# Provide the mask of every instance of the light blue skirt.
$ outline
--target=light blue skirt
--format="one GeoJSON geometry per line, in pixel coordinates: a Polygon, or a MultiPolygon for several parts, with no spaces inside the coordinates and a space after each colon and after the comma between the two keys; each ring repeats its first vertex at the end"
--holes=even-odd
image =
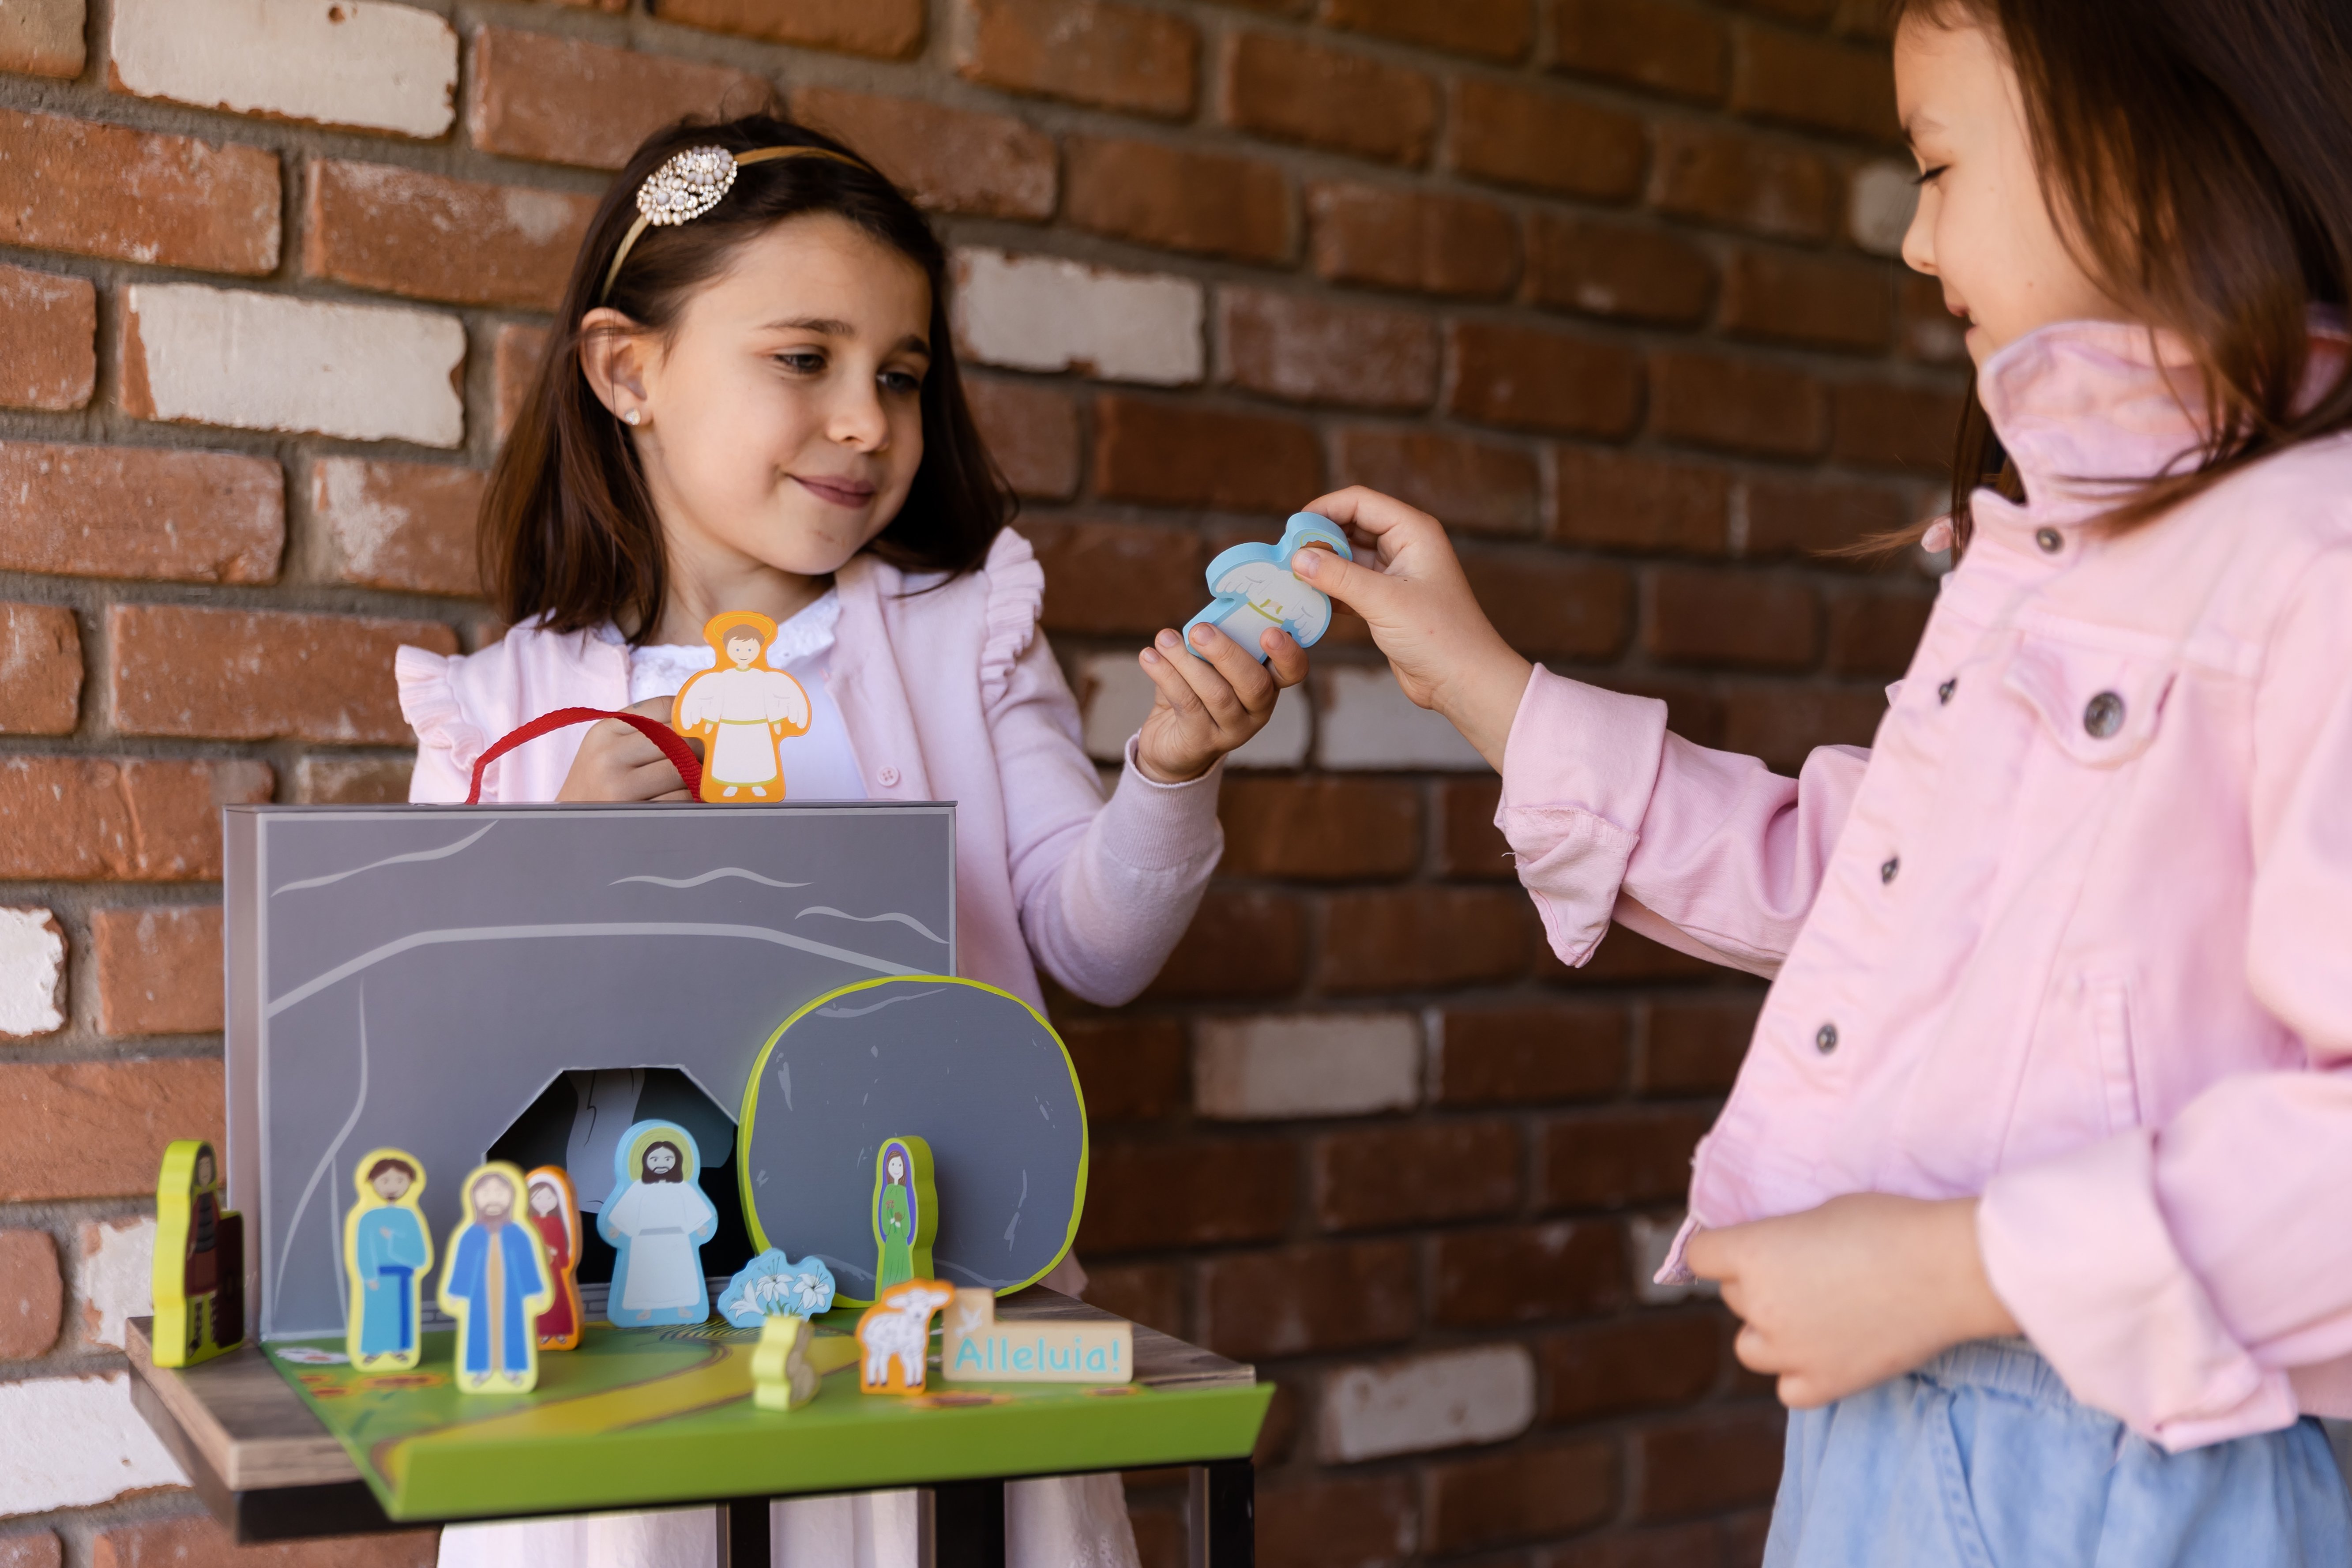
{"type": "Polygon", "coordinates": [[[1782,1479],[1766,1547],[1765,1568],[2343,1568],[2352,1562],[2352,1499],[2316,1421],[2173,1455],[2128,1432],[2117,1419],[2076,1403],[2046,1362],[2021,1340],[1964,1343],[1907,1374],[1821,1409],[1790,1413],[1782,1479]]]}

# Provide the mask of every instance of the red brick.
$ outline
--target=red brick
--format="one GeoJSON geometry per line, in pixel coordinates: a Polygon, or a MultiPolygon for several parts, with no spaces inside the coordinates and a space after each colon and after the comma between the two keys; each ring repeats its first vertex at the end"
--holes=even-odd
{"type": "Polygon", "coordinates": [[[879,97],[827,87],[810,87],[793,94],[795,117],[835,133],[926,209],[978,216],[1041,220],[1052,216],[1057,195],[1057,159],[1051,137],[1016,119],[908,99],[879,97]]]}
{"type": "Polygon", "coordinates": [[[1334,303],[1285,291],[1228,287],[1218,291],[1218,330],[1222,351],[1222,381],[1285,400],[1402,411],[1426,408],[1435,395],[1440,362],[1435,324],[1424,315],[1388,309],[1334,303]]]}
{"type": "Polygon", "coordinates": [[[1067,500],[1077,489],[1080,463],[1080,438],[1076,405],[1067,394],[1016,381],[992,378],[968,378],[963,384],[971,411],[990,454],[1016,494],[1034,499],[1067,500]]]}
{"type": "Polygon", "coordinates": [[[1504,882],[1515,881],[1517,874],[1507,840],[1494,824],[1499,793],[1499,779],[1474,776],[1442,780],[1435,786],[1438,793],[1434,871],[1448,878],[1504,882]]]}
{"type": "Polygon", "coordinates": [[[1088,1268],[1085,1300],[1130,1321],[1186,1340],[1192,1338],[1188,1318],[1183,1308],[1183,1271],[1180,1266],[1161,1264],[1129,1264],[1088,1268]]]}
{"type": "Polygon", "coordinates": [[[1531,330],[1516,322],[1454,321],[1447,327],[1453,381],[1446,398],[1447,412],[1474,421],[1507,427],[1618,437],[1630,434],[1641,416],[1643,369],[1639,356],[1626,348],[1565,334],[1531,330]]]}
{"type": "Polygon", "coordinates": [[[1951,392],[1872,381],[1838,384],[1832,390],[1832,458],[1861,466],[1908,469],[1944,477],[1948,475],[1964,399],[1951,392]]]}
{"type": "MultiPolygon", "coordinates": [[[[85,0],[20,0],[0,15],[0,70],[68,79],[78,77],[85,66],[85,0]]],[[[46,1561],[54,1568],[54,1541],[52,1537],[51,1554],[46,1561]]],[[[29,1559],[22,1568],[33,1568],[29,1559]]],[[[7,1568],[18,1568],[12,1560],[7,1568]]]]}
{"type": "Polygon", "coordinates": [[[1564,1117],[1549,1122],[1543,1133],[1539,1201],[1545,1208],[1613,1208],[1633,1204],[1680,1199],[1687,1191],[1693,1149],[1712,1123],[1712,1114],[1664,1109],[1564,1117]]]}
{"type": "Polygon", "coordinates": [[[95,447],[0,441],[0,571],[245,584],[274,581],[285,539],[283,479],[278,465],[269,459],[234,454],[120,447],[95,447]]]}
{"type": "Polygon", "coordinates": [[[1320,0],[1316,18],[1327,26],[1384,37],[1409,44],[1507,62],[1525,58],[1534,33],[1530,0],[1447,0],[1443,4],[1430,4],[1430,0],[1320,0]]]}
{"type": "Polygon", "coordinates": [[[475,597],[481,592],[477,552],[477,521],[487,476],[479,470],[399,461],[382,461],[353,458],[320,458],[311,468],[311,507],[321,531],[326,574],[343,583],[419,593],[475,597]]]}
{"type": "Polygon", "coordinates": [[[1885,50],[1807,37],[1768,27],[1742,27],[1737,39],[1730,107],[1736,111],[1757,118],[1782,121],[1881,142],[1901,141],[1891,66],[1885,50]]]}
{"type": "Polygon", "coordinates": [[[1479,199],[1347,182],[1316,181],[1307,186],[1310,258],[1317,273],[1328,281],[1456,296],[1495,298],[1507,291],[1518,273],[1516,224],[1506,209],[1479,199]]]}
{"type": "Polygon", "coordinates": [[[1633,1498],[1633,1516],[1643,1521],[1671,1520],[1719,1511],[1734,1506],[1770,1501],[1780,1478],[1786,1416],[1777,1406],[1697,1413],[1678,1422],[1637,1432],[1633,1438],[1640,1480],[1633,1498]]]}
{"type": "Polygon", "coordinates": [[[519,323],[501,323],[496,331],[493,353],[493,417],[496,438],[502,443],[536,384],[551,336],[548,328],[519,323]]]}
{"type": "Polygon", "coordinates": [[[1939,279],[1905,271],[1902,275],[1898,292],[1899,347],[1906,357],[1928,363],[1952,365],[1965,363],[1968,358],[1965,342],[1966,322],[1951,313],[1944,301],[1943,287],[1939,279]]]}
{"type": "Polygon", "coordinates": [[[1637,1531],[1615,1530],[1555,1548],[1540,1561],[1539,1568],[1758,1568],[1758,1564],[1723,1556],[1723,1527],[1713,1521],[1637,1531]]]}
{"type": "Polygon", "coordinates": [[[336,1568],[432,1568],[438,1553],[438,1530],[315,1540],[276,1545],[241,1546],[215,1521],[199,1513],[173,1519],[115,1526],[96,1536],[92,1543],[91,1568],[313,1568],[331,1563],[336,1568]]]}
{"type": "Polygon", "coordinates": [[[1596,76],[1708,104],[1721,101],[1728,84],[1728,34],[1723,23],[1709,13],[1675,0],[1550,0],[1553,40],[1549,63],[1556,69],[1596,76]]]}
{"type": "Polygon", "coordinates": [[[662,21],[770,42],[887,58],[908,58],[919,52],[926,34],[924,0],[660,0],[656,12],[662,21]]]}
{"type": "Polygon", "coordinates": [[[414,763],[413,752],[392,756],[304,756],[295,769],[293,798],[297,805],[369,805],[406,803],[414,763]]]}
{"type": "Polygon", "coordinates": [[[313,158],[307,165],[302,266],[305,275],[405,297],[467,304],[551,310],[555,307],[597,204],[593,196],[548,189],[461,181],[397,166],[313,158]]]}
{"type": "Polygon", "coordinates": [[[268,274],[278,267],[280,225],[278,163],[275,154],[254,147],[147,132],[70,118],[0,110],[0,243],[157,265],[246,275],[268,274]]]}
{"type": "Polygon", "coordinates": [[[1719,556],[1726,549],[1730,489],[1729,476],[1723,470],[1686,459],[1664,460],[1652,457],[1565,446],[1556,450],[1553,538],[1577,545],[1643,552],[1719,556]]]}
{"type": "Polygon", "coordinates": [[[1391,879],[1409,875],[1421,860],[1421,797],[1414,785],[1389,780],[1333,777],[1234,776],[1224,781],[1219,811],[1225,826],[1225,852],[1219,868],[1223,874],[1305,879],[1391,879]]]}
{"type": "Polygon", "coordinates": [[[1356,53],[1326,48],[1294,37],[1246,31],[1227,36],[1222,59],[1221,115],[1223,124],[1266,138],[1409,166],[1425,163],[1435,132],[1438,110],[1437,85],[1426,75],[1356,53]]]}
{"type": "Polygon", "coordinates": [[[1817,661],[1821,644],[1821,605],[1816,592],[1801,583],[1747,571],[1671,567],[1651,573],[1646,584],[1643,647],[1653,657],[1668,663],[1794,669],[1808,668],[1817,661]]]}
{"type": "Polygon", "coordinates": [[[957,67],[964,78],[992,87],[1171,120],[1189,118],[1195,100],[1200,41],[1192,26],[1174,15],[1099,0],[959,0],[964,32],[957,67]]]}
{"type": "Polygon", "coordinates": [[[1591,1441],[1516,1447],[1504,1453],[1432,1466],[1427,1472],[1423,1544],[1432,1552],[1461,1552],[1573,1533],[1602,1522],[1616,1511],[1620,1468],[1614,1443],[1591,1441]]]}
{"type": "Polygon", "coordinates": [[[747,72],[575,39],[485,26],[474,33],[467,115],[469,139],[479,151],[524,159],[603,169],[619,169],[650,133],[686,116],[710,117],[752,112],[767,106],[774,95],[770,83],[747,72]]]}
{"type": "Polygon", "coordinates": [[[0,1363],[28,1361],[45,1354],[57,1340],[62,1315],[63,1290],[55,1242],[46,1231],[19,1228],[0,1230],[0,1363]]]}
{"type": "Polygon", "coordinates": [[[1164,248],[1264,263],[1284,262],[1292,255],[1292,193],[1280,168],[1256,159],[1202,153],[1159,143],[1074,135],[1066,142],[1065,215],[1078,228],[1164,248]]]}
{"type": "Polygon", "coordinates": [[[78,726],[83,661],[78,627],[72,611],[67,606],[0,602],[0,734],[69,735],[78,726]]]}
{"type": "Polygon", "coordinates": [[[1878,687],[1743,686],[1727,693],[1721,745],[1725,749],[1757,756],[1778,771],[1793,773],[1815,747],[1832,744],[1868,746],[1887,707],[1884,692],[1878,687]]]}
{"type": "Polygon", "coordinates": [[[1706,961],[1681,953],[1624,927],[1612,925],[1586,965],[1577,970],[1559,969],[1555,979],[1591,984],[1650,984],[1716,976],[1720,971],[1706,961]]]}
{"type": "Polygon", "coordinates": [[[1627,1301],[1629,1275],[1623,1236],[1615,1222],[1586,1220],[1448,1232],[1437,1237],[1433,1291],[1433,1321],[1448,1328],[1488,1328],[1617,1310],[1627,1301]]]}
{"type": "Polygon", "coordinates": [[[389,676],[395,648],[407,643],[446,654],[457,652],[456,635],[441,623],[153,605],[116,605],[108,611],[110,709],[118,733],[252,740],[283,737],[349,743],[399,743],[412,739],[389,676]]]}
{"type": "Polygon", "coordinates": [[[1297,1166],[1293,1146],[1284,1140],[1187,1140],[1144,1142],[1096,1142],[1077,1250],[1088,1254],[1274,1240],[1287,1231],[1297,1199],[1297,1166]]]}
{"type": "Polygon", "coordinates": [[[1456,531],[1512,535],[1530,534],[1539,522],[1537,463],[1525,450],[1516,447],[1425,430],[1352,426],[1339,431],[1334,445],[1338,483],[1366,485],[1429,512],[1456,531]]]}
{"type": "Polygon", "coordinates": [[[1120,1014],[1108,1016],[1077,1018],[1058,1023],[1057,1027],[1076,1068],[1090,1123],[1160,1121],[1190,1102],[1189,1063],[1183,1024],[1174,1017],[1120,1014]]]}
{"type": "Polygon", "coordinates": [[[1369,889],[1331,895],[1326,915],[1328,935],[1321,978],[1323,990],[1335,994],[1420,990],[1507,980],[1524,972],[1532,944],[1534,916],[1524,897],[1513,889],[1472,888],[1416,888],[1409,889],[1369,889]]]}
{"type": "Polygon", "coordinates": [[[97,972],[100,1030],[110,1036],[212,1033],[224,1027],[224,984],[221,908],[215,906],[101,909],[91,915],[91,932],[97,972]]]}
{"type": "Polygon", "coordinates": [[[1447,1010],[1442,1016],[1433,1058],[1433,1100],[1446,1105],[1555,1102],[1605,1098],[1622,1091],[1627,1075],[1626,1018],[1619,1007],[1593,1005],[1549,1005],[1447,1010]]]}
{"type": "Polygon", "coordinates": [[[1623,569],[1612,564],[1562,559],[1554,552],[1525,549],[1505,553],[1487,549],[1465,557],[1463,563],[1470,583],[1486,614],[1508,643],[1531,656],[1553,655],[1589,660],[1606,659],[1623,647],[1632,629],[1633,580],[1623,569]]]}
{"type": "Polygon", "coordinates": [[[1384,1345],[1410,1338],[1418,1327],[1418,1271],[1413,1245],[1406,1241],[1296,1246],[1271,1251],[1224,1254],[1202,1260],[1198,1268],[1201,1342],[1222,1354],[1245,1361],[1384,1345]]]}
{"type": "Polygon", "coordinates": [[[89,401],[95,380],[95,287],[87,279],[0,265],[0,316],[9,322],[9,331],[0,338],[0,405],[47,410],[79,409],[89,401]]]}
{"type": "Polygon", "coordinates": [[[1820,383],[1803,373],[1774,363],[1686,352],[1660,352],[1651,360],[1652,427],[1664,438],[1746,453],[1794,457],[1818,457],[1829,438],[1827,400],[1820,383]]]}
{"type": "Polygon", "coordinates": [[[1187,530],[1125,523],[1040,521],[1023,524],[1046,574],[1046,593],[1042,620],[1049,631],[1149,637],[1161,628],[1180,626],[1200,607],[1206,559],[1200,536],[1187,530]]]}
{"type": "Polygon", "coordinates": [[[1910,520],[1905,498],[1897,489],[1879,484],[1801,479],[1752,479],[1742,483],[1735,508],[1743,526],[1742,554],[1759,559],[1815,554],[1905,526],[1910,520]]]}
{"type": "Polygon", "coordinates": [[[1838,219],[1839,184],[1826,161],[1817,154],[1748,134],[1688,123],[1670,122],[1660,125],[1649,202],[1662,213],[1780,237],[1824,241],[1831,237],[1838,219]]]}
{"type": "Polygon", "coordinates": [[[265,801],[272,795],[273,774],[266,763],[245,761],[207,762],[18,755],[0,759],[0,878],[26,880],[218,880],[221,875],[220,809],[224,805],[265,801]]]}
{"type": "Polygon", "coordinates": [[[1405,1473],[1294,1480],[1263,1487],[1256,1495],[1256,1554],[1263,1568],[1388,1568],[1412,1558],[1418,1538],[1413,1479],[1405,1473]]]}
{"type": "Polygon", "coordinates": [[[1160,403],[1118,395],[1103,395],[1096,400],[1094,470],[1097,493],[1107,500],[1239,511],[1286,514],[1321,492],[1323,478],[1321,447],[1312,426],[1299,420],[1182,404],[1160,403]]]}
{"type": "Polygon", "coordinates": [[[1517,1129],[1507,1121],[1448,1121],[1386,1126],[1332,1133],[1317,1140],[1312,1147],[1316,1217],[1326,1230],[1382,1228],[1496,1214],[1517,1206],[1520,1192],[1521,1143],[1517,1129]]]}
{"type": "Polygon", "coordinates": [[[1528,226],[1528,297],[1538,304],[1599,316],[1675,325],[1693,325],[1704,317],[1715,294],[1715,268],[1704,251],[1664,230],[1584,221],[1556,213],[1541,212],[1530,216],[1528,226]]]}
{"type": "Polygon", "coordinates": [[[1832,595],[1828,602],[1826,667],[1832,674],[1892,679],[1902,675],[1908,668],[1933,605],[1933,599],[1920,593],[1853,593],[1832,595]]]}
{"type": "Polygon", "coordinates": [[[1892,338],[1893,276],[1885,264],[1745,249],[1735,255],[1726,272],[1720,324],[1730,335],[1883,354],[1892,338]]]}
{"type": "Polygon", "coordinates": [[[1211,887],[1192,926],[1145,994],[1155,998],[1214,998],[1230,1000],[1282,995],[1295,992],[1303,978],[1307,957],[1305,910],[1297,899],[1287,894],[1211,887]]]}
{"type": "Polygon", "coordinates": [[[1707,1311],[1639,1318],[1631,1321],[1568,1330],[1545,1338],[1539,1349],[1545,1390],[1541,1418],[1549,1424],[1574,1423],[1693,1403],[1714,1389],[1721,1370],[1722,1327],[1717,1313],[1707,1311]]]}
{"type": "Polygon", "coordinates": [[[1751,1039],[1761,1001],[1754,993],[1735,993],[1720,997],[1689,996],[1651,1004],[1638,1082],[1643,1092],[1651,1095],[1720,1095],[1729,1091],[1751,1039]]]}
{"type": "Polygon", "coordinates": [[[1451,141],[1453,167],[1465,175],[1495,183],[1603,201],[1627,201],[1640,190],[1646,151],[1643,123],[1633,116],[1546,90],[1479,78],[1463,78],[1454,85],[1451,141]]]}
{"type": "Polygon", "coordinates": [[[57,1063],[0,1063],[0,1202],[48,1202],[75,1198],[152,1196],[163,1147],[174,1138],[202,1138],[219,1142],[223,1136],[222,1064],[210,1058],[57,1063]]]}

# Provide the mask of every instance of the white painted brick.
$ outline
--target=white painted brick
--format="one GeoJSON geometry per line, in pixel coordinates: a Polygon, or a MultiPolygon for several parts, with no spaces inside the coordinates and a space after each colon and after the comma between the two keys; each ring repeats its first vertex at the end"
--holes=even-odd
{"type": "Polygon", "coordinates": [[[1406,697],[1387,668],[1339,666],[1320,672],[1319,765],[1334,770],[1486,770],[1486,763],[1450,722],[1433,711],[1418,708],[1406,697]]]}
{"type": "Polygon", "coordinates": [[[1524,1345],[1507,1344],[1445,1352],[1339,1369],[1326,1381],[1319,1415],[1319,1452],[1326,1462],[1353,1462],[1390,1456],[1500,1441],[1524,1432],[1532,1423],[1535,1408],[1535,1367],[1524,1345]]]}
{"type": "Polygon", "coordinates": [[[1038,372],[1076,370],[1107,380],[1168,385],[1196,383],[1204,376],[1204,291],[1199,284],[1175,276],[1118,273],[1052,258],[974,248],[957,251],[954,263],[954,317],[959,352],[974,362],[1038,372]]]}
{"type": "Polygon", "coordinates": [[[152,1313],[152,1265],[156,1223],[151,1215],[84,1224],[79,1234],[80,1257],[75,1274],[75,1302],[79,1308],[83,1340],[92,1346],[124,1349],[124,1321],[129,1317],[152,1313]]]}
{"type": "Polygon", "coordinates": [[[65,977],[67,947],[63,931],[48,910],[35,908],[0,908],[0,1036],[24,1037],[53,1033],[65,1026],[65,977]]]}
{"type": "Polygon", "coordinates": [[[1718,1288],[1713,1281],[1698,1280],[1682,1284],[1660,1284],[1654,1278],[1664,1263],[1685,1216],[1677,1213],[1663,1216],[1633,1215],[1628,1224],[1633,1256],[1633,1274],[1636,1297],[1646,1304],[1667,1304],[1696,1297],[1712,1297],[1718,1294],[1718,1288]]]}
{"type": "Polygon", "coordinates": [[[121,91],[211,108],[436,139],[454,122],[459,40],[446,19],[415,7],[376,0],[116,0],[110,38],[111,79],[121,91]]]}
{"type": "Polygon", "coordinates": [[[187,284],[132,285],[123,289],[124,407],[137,416],[251,429],[313,432],[365,440],[399,439],[452,448],[464,439],[463,408],[457,380],[467,351],[464,327],[455,316],[408,308],[364,306],[187,284]]]}
{"type": "MultiPolygon", "coordinates": [[[[1136,733],[1153,705],[1156,689],[1131,652],[1087,655],[1079,661],[1077,687],[1083,711],[1083,742],[1089,755],[1101,762],[1120,762],[1128,740],[1136,733]]],[[[1227,757],[1229,768],[1290,769],[1304,765],[1309,748],[1312,726],[1310,703],[1300,688],[1285,689],[1265,728],[1227,757]]]]}
{"type": "Polygon", "coordinates": [[[1916,209],[1918,193],[1911,167],[1891,160],[1880,160],[1863,166],[1854,173],[1849,189],[1849,228],[1855,244],[1866,251],[1889,258],[1897,257],[1916,209]]]}
{"type": "Polygon", "coordinates": [[[1203,1117],[1234,1120],[1344,1116],[1412,1108],[1419,1100],[1421,1032],[1418,1019],[1409,1014],[1308,1014],[1213,1019],[1201,1023],[1194,1055],[1195,1110],[1203,1117]]]}
{"type": "Polygon", "coordinates": [[[136,1490],[187,1484],[184,1477],[131,1403],[128,1373],[0,1384],[0,1517],[95,1505],[136,1490]]]}

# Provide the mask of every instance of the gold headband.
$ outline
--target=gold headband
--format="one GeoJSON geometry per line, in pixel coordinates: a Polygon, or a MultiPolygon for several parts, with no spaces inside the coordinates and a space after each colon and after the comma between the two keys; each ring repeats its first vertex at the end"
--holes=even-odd
{"type": "Polygon", "coordinates": [[[598,299],[600,304],[609,298],[621,268],[635,243],[649,226],[674,226],[692,220],[713,209],[733,185],[740,167],[764,162],[798,157],[827,158],[862,170],[869,167],[856,159],[823,148],[793,145],[766,147],[732,154],[717,145],[688,149],[671,157],[641,184],[635,201],[639,214],[625,235],[606,274],[598,299]]]}

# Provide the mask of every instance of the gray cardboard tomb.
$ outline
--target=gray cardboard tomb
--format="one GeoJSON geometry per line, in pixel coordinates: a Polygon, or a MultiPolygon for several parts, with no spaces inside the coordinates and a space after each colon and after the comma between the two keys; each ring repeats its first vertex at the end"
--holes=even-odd
{"type": "Polygon", "coordinates": [[[427,1168],[424,1209],[437,1241],[450,1234],[462,1176],[560,1072],[677,1067],[732,1118],[758,1049],[793,1011],[833,988],[877,976],[953,973],[953,806],[946,805],[863,804],[706,808],[593,806],[229,807],[226,813],[230,1202],[249,1215],[248,1289],[266,1338],[340,1332],[345,1312],[341,1237],[356,1159],[379,1145],[406,1148],[427,1168]]]}

